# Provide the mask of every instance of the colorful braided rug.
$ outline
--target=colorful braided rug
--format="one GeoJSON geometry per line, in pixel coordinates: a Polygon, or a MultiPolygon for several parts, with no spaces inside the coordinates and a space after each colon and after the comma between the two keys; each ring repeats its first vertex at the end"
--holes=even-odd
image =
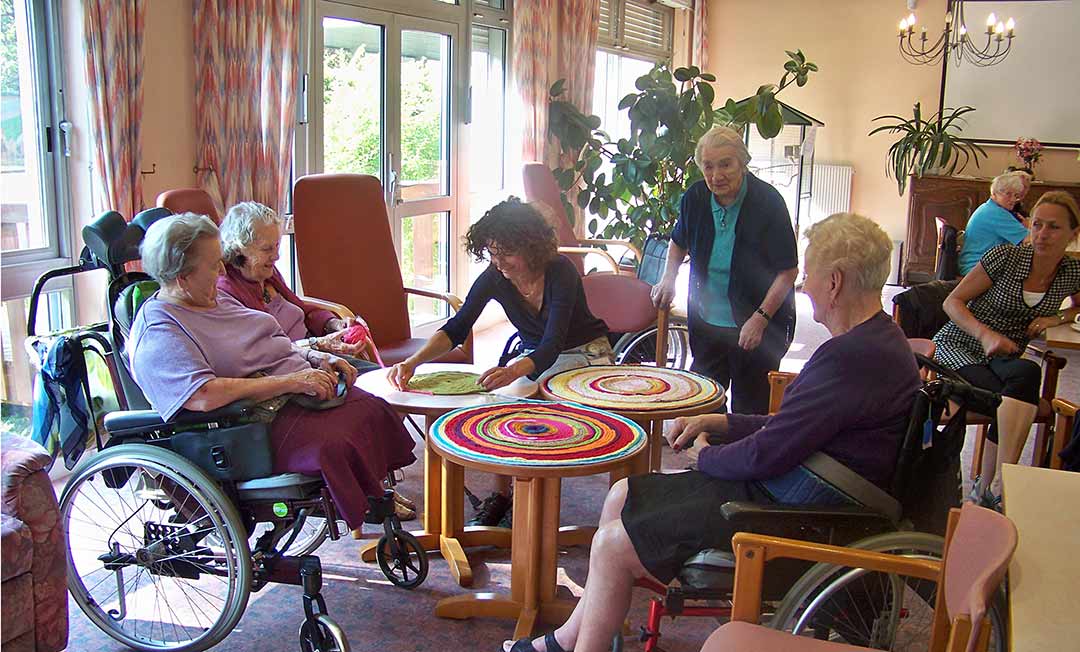
{"type": "Polygon", "coordinates": [[[647,441],[645,431],[632,421],[614,414],[572,404],[524,400],[485,406],[464,408],[445,414],[432,424],[429,436],[443,450],[464,459],[488,463],[540,467],[578,466],[595,464],[624,458],[642,449],[647,441]]]}
{"type": "Polygon", "coordinates": [[[657,412],[698,406],[713,400],[722,393],[721,386],[711,379],[685,370],[632,365],[602,365],[568,370],[551,376],[543,384],[544,391],[557,399],[577,402],[597,408],[638,412],[657,412]]]}

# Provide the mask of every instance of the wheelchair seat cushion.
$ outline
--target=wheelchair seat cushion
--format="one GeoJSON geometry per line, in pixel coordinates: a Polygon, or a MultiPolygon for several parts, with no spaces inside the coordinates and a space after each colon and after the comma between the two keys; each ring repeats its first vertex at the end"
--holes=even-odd
{"type": "Polygon", "coordinates": [[[236,489],[241,500],[270,500],[303,499],[320,489],[324,485],[321,477],[295,473],[285,473],[236,483],[236,489]]]}
{"type": "Polygon", "coordinates": [[[733,585],[735,562],[734,553],[729,550],[707,549],[696,554],[685,562],[680,570],[678,577],[682,585],[697,589],[731,590],[733,585]]]}

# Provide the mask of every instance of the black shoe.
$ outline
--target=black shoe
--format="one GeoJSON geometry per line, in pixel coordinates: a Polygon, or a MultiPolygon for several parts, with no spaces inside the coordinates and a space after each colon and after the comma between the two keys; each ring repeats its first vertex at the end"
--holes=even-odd
{"type": "Polygon", "coordinates": [[[512,504],[511,507],[506,510],[502,517],[499,521],[497,525],[499,527],[508,529],[512,529],[512,504]]]}
{"type": "Polygon", "coordinates": [[[511,507],[511,501],[508,497],[498,493],[494,493],[484,499],[473,518],[468,521],[466,525],[473,526],[496,526],[511,507]]]}

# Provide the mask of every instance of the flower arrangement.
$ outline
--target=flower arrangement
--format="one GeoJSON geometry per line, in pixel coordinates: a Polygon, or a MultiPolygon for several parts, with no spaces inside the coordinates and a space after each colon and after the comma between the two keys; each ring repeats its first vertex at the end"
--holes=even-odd
{"type": "Polygon", "coordinates": [[[1023,163],[1025,168],[1029,170],[1033,169],[1034,164],[1040,160],[1042,147],[1041,143],[1037,140],[1033,138],[1026,138],[1022,137],[1017,140],[1014,147],[1017,158],[1023,163]]]}

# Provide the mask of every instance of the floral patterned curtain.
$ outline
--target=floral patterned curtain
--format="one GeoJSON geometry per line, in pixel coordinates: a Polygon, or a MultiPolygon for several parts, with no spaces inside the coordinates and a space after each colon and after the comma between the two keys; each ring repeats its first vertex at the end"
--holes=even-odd
{"type": "Polygon", "coordinates": [[[295,124],[300,0],[194,0],[194,17],[196,153],[199,185],[210,194],[222,215],[227,208],[240,201],[258,201],[283,214],[292,164],[292,146],[295,124]]]}
{"type": "Polygon", "coordinates": [[[102,192],[95,192],[94,211],[116,210],[129,219],[144,207],[142,195],[140,126],[143,102],[142,83],[143,61],[142,38],[145,20],[146,6],[144,0],[84,0],[83,14],[86,43],[85,59],[90,100],[90,115],[91,127],[96,135],[94,183],[102,192]]]}
{"type": "Polygon", "coordinates": [[[695,0],[693,10],[691,64],[702,70],[707,70],[708,60],[707,15],[707,0],[695,0]]]}

